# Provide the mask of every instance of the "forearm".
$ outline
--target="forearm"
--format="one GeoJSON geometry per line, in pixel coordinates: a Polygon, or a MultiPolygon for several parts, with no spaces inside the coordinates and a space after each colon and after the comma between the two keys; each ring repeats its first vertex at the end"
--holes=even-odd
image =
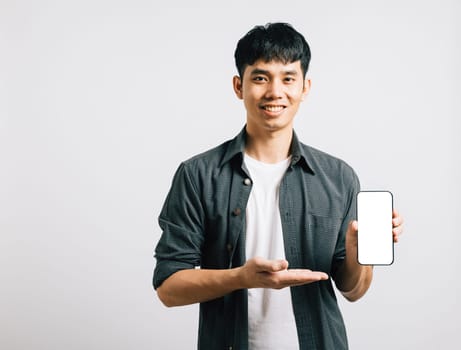
{"type": "Polygon", "coordinates": [[[219,269],[215,270],[197,269],[190,269],[178,271],[169,277],[157,288],[157,292],[160,299],[166,306],[177,306],[203,302],[221,297],[238,289],[259,288],[270,288],[279,289],[287,287],[296,286],[328,279],[328,275],[322,272],[303,269],[296,269],[292,270],[288,269],[288,262],[285,260],[268,260],[260,257],[256,257],[247,261],[243,266],[231,269],[219,269]]]}
{"type": "Polygon", "coordinates": [[[366,266],[358,264],[357,259],[353,257],[346,257],[343,263],[338,270],[336,280],[336,285],[348,301],[355,301],[361,298],[366,292],[371,285],[373,274],[373,266],[366,266]]]}
{"type": "Polygon", "coordinates": [[[157,289],[157,293],[161,301],[168,307],[175,306],[179,306],[203,302],[221,297],[235,290],[244,288],[240,272],[241,268],[233,268],[235,269],[219,270],[195,269],[182,270],[175,273],[165,280],[157,289]]]}

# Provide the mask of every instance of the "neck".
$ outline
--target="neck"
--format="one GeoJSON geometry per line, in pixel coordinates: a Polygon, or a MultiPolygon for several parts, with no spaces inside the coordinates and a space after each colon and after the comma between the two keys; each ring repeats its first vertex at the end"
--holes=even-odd
{"type": "Polygon", "coordinates": [[[284,160],[289,157],[291,150],[291,145],[293,132],[292,128],[268,132],[257,132],[248,127],[246,128],[247,134],[247,138],[245,148],[246,153],[251,157],[265,163],[276,163],[284,160]]]}

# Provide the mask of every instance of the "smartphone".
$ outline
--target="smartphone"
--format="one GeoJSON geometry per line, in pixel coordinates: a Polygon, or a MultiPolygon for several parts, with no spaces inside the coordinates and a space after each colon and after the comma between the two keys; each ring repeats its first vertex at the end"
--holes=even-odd
{"type": "Polygon", "coordinates": [[[358,232],[358,262],[363,265],[391,265],[394,260],[394,246],[392,230],[393,228],[392,222],[393,200],[392,192],[387,191],[362,191],[357,194],[357,210],[358,232]]]}

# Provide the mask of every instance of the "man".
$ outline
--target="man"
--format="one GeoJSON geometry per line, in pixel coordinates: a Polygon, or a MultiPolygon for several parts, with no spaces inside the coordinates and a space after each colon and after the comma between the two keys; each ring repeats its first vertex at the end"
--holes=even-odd
{"type": "MultiPolygon", "coordinates": [[[[166,306],[173,306],[200,303],[198,348],[207,350],[222,349],[347,349],[346,333],[331,281],[349,301],[355,301],[365,294],[372,280],[372,267],[359,265],[357,259],[356,195],[359,190],[359,181],[353,170],[343,161],[300,143],[293,129],[293,121],[301,103],[308,93],[311,83],[306,77],[310,56],[310,49],[303,36],[288,24],[275,23],[256,27],[240,40],[235,51],[235,58],[239,76],[234,76],[233,85],[237,97],[243,100],[247,112],[246,125],[237,137],[213,149],[183,162],[177,171],[159,219],[163,233],[156,249],[157,262],[153,282],[159,297],[166,306]]],[[[393,212],[394,241],[402,231],[400,215],[393,212]]]]}

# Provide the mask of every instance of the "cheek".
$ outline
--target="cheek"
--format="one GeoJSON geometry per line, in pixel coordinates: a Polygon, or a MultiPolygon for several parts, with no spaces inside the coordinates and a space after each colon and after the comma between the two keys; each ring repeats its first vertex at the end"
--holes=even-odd
{"type": "Polygon", "coordinates": [[[244,101],[247,106],[253,105],[258,102],[261,98],[258,93],[259,92],[253,90],[249,91],[247,90],[243,92],[242,96],[244,101]]]}
{"type": "Polygon", "coordinates": [[[292,103],[300,103],[303,99],[304,97],[303,90],[295,89],[297,90],[290,91],[290,95],[289,93],[290,98],[292,101],[292,103]]]}
{"type": "Polygon", "coordinates": [[[246,96],[245,95],[243,99],[244,105],[246,110],[254,110],[258,107],[257,106],[255,102],[254,99],[250,98],[246,96]]]}

